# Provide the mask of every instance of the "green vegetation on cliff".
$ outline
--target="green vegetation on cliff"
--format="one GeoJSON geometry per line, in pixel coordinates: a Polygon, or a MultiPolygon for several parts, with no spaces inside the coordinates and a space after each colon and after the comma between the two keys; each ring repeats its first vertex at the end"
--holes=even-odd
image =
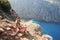
{"type": "Polygon", "coordinates": [[[9,0],[0,0],[0,16],[1,16],[10,20],[15,20],[15,18],[17,15],[15,11],[16,10],[13,10],[9,2],[9,0]]]}
{"type": "Polygon", "coordinates": [[[4,11],[5,13],[9,13],[10,14],[11,5],[10,4],[8,0],[0,0],[0,10],[4,11]]]}

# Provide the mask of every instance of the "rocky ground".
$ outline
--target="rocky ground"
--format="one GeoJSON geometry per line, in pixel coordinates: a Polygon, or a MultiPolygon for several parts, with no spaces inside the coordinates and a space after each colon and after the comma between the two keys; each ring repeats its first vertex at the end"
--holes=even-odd
{"type": "Polygon", "coordinates": [[[52,40],[52,37],[48,35],[42,33],[42,30],[40,25],[38,24],[33,24],[32,21],[22,22],[21,23],[22,28],[23,27],[27,27],[27,31],[29,32],[21,33],[20,33],[18,28],[15,28],[16,24],[15,22],[5,19],[3,19],[1,20],[0,18],[0,40],[52,40]]]}
{"type": "MultiPolygon", "coordinates": [[[[19,30],[19,27],[16,26],[16,21],[15,23],[16,17],[17,16],[18,16],[16,12],[14,11],[16,10],[13,10],[9,2],[7,1],[9,0],[4,0],[6,1],[2,0],[4,1],[0,0],[0,40],[53,40],[51,36],[44,34],[42,32],[41,26],[39,24],[35,24],[31,23],[34,21],[19,22],[22,24],[19,26],[27,28],[25,32],[20,32],[23,31],[24,31],[22,27],[22,30],[19,30]]],[[[25,15],[24,13],[23,15],[25,15]]],[[[30,16],[31,16],[31,15],[30,14],[30,16]]]]}

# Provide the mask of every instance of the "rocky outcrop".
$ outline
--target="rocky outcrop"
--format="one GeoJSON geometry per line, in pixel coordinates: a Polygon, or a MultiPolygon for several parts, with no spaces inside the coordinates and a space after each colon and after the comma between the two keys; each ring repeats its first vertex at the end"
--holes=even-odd
{"type": "MultiPolygon", "coordinates": [[[[24,23],[23,24],[24,26],[28,28],[27,29],[29,32],[29,39],[26,40],[28,40],[52,40],[54,39],[50,36],[46,34],[42,33],[42,29],[40,25],[38,24],[31,23],[34,22],[32,20],[24,23]],[[31,36],[30,37],[30,35],[31,35],[31,36]],[[32,39],[30,39],[30,38],[31,38],[32,39]]],[[[23,39],[25,40],[27,39],[25,37],[23,39]]]]}
{"type": "Polygon", "coordinates": [[[33,21],[24,22],[23,24],[21,21],[21,26],[23,27],[27,27],[27,31],[29,31],[25,33],[21,33],[17,32],[20,31],[16,28],[14,28],[16,24],[15,23],[15,22],[5,19],[1,20],[0,21],[0,40],[53,40],[51,36],[43,34],[42,31],[41,26],[38,24],[34,24],[32,23],[33,21]]]}

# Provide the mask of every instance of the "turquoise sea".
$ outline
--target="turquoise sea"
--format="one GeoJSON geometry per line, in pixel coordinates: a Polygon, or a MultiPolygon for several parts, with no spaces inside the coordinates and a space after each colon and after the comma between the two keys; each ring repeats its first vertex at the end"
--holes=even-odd
{"type": "Polygon", "coordinates": [[[60,23],[55,23],[43,22],[37,21],[33,21],[33,23],[40,24],[43,32],[45,34],[47,34],[53,37],[53,40],[60,40],[60,23]]]}

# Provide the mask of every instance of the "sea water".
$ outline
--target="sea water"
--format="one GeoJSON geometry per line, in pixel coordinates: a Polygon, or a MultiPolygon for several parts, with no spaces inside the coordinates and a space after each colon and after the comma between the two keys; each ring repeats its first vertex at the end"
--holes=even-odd
{"type": "Polygon", "coordinates": [[[43,33],[46,34],[47,34],[53,37],[53,40],[60,40],[60,23],[53,23],[43,22],[37,21],[33,21],[33,23],[38,24],[40,24],[42,28],[43,33]]]}

